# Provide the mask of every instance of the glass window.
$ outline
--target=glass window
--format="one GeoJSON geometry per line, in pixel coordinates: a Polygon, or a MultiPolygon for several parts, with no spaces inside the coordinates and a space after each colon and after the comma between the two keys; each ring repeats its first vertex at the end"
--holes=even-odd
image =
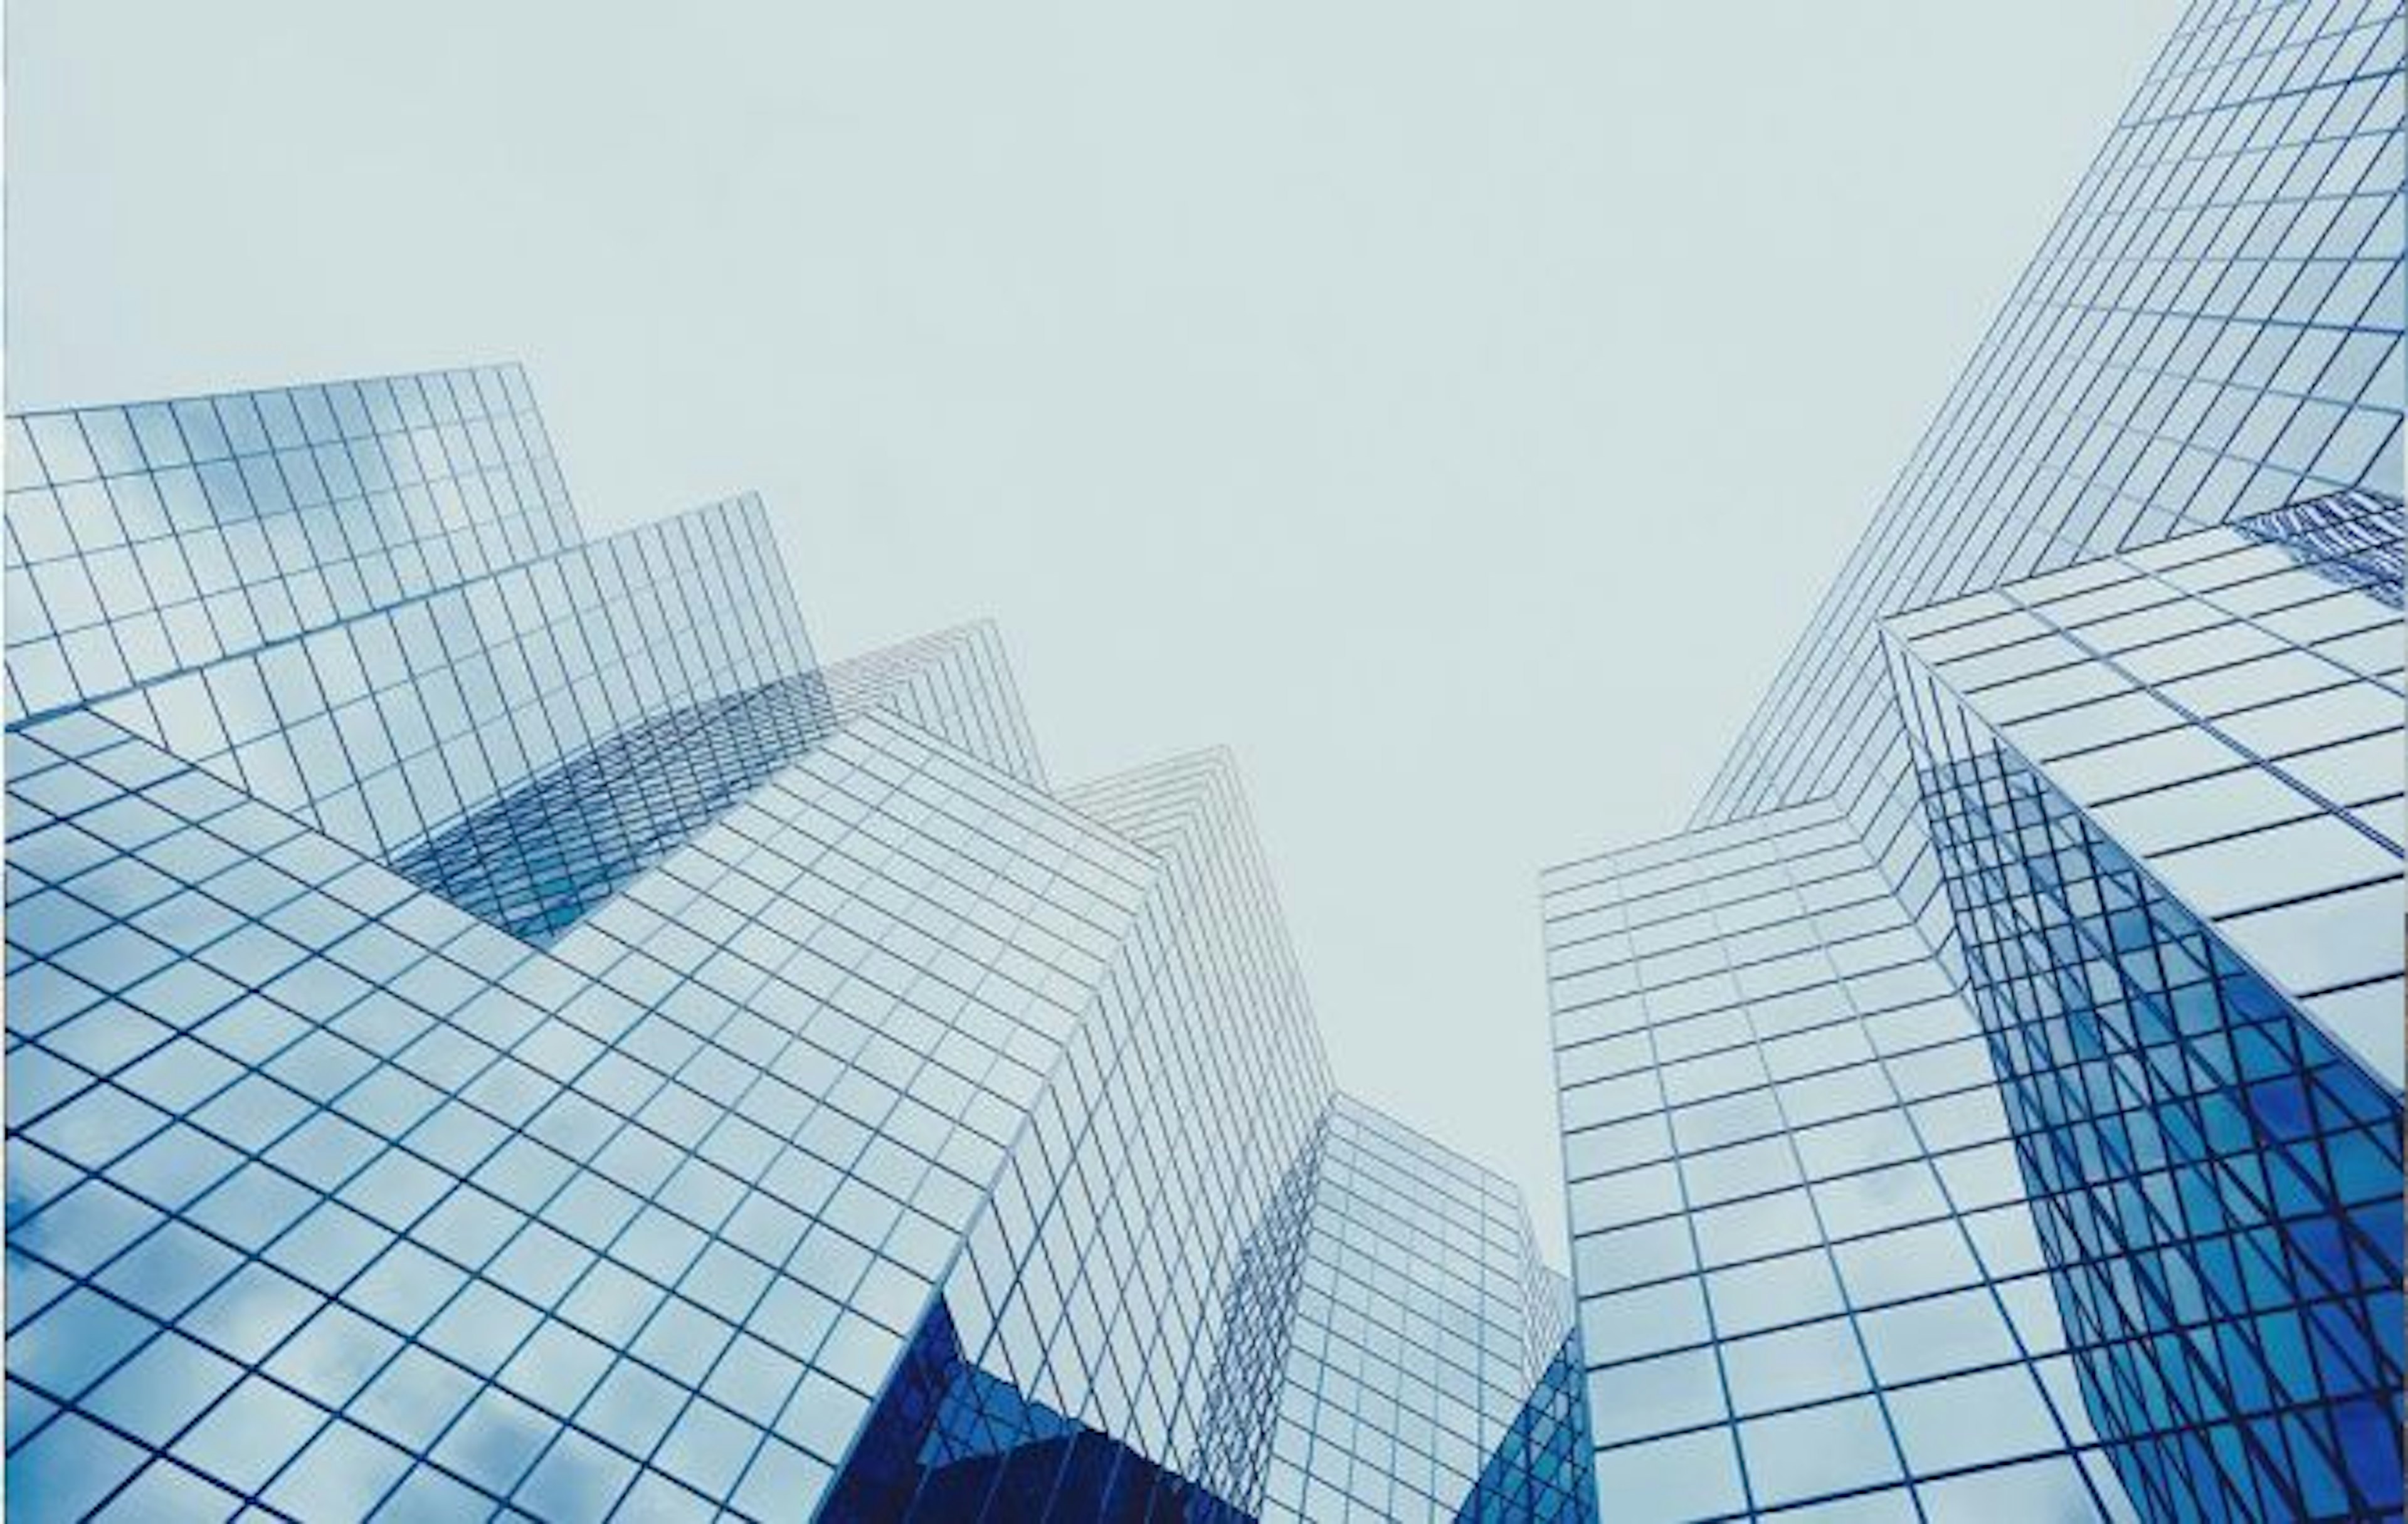
{"type": "Polygon", "coordinates": [[[1721,1347],[1735,1410],[1743,1415],[1799,1405],[1864,1390],[1870,1385],[1856,1333],[1845,1317],[1830,1317],[1764,1334],[1729,1340],[1721,1347]]]}
{"type": "Polygon", "coordinates": [[[1967,1285],[1978,1278],[1978,1270],[1964,1240],[1964,1232],[1953,1218],[1839,1244],[1833,1252],[1852,1303],[1862,1307],[1967,1285]]]}
{"type": "MultiPolygon", "coordinates": [[[[1667,1524],[1742,1510],[1746,1504],[1731,1431],[1722,1428],[1600,1451],[1595,1460],[1599,1496],[1612,1501],[1616,1519],[1637,1524],[1667,1524]]],[[[1592,1385],[1592,1412],[1610,1411],[1600,1406],[1592,1385]]]]}
{"type": "Polygon", "coordinates": [[[1671,1113],[1671,1122],[1682,1150],[1692,1153],[1723,1145],[1772,1134],[1782,1130],[1782,1116],[1771,1090],[1755,1090],[1683,1106],[1671,1113]]]}
{"type": "Polygon", "coordinates": [[[1919,1474],[2020,1458],[2061,1446],[2063,1439],[2030,1372],[2013,1366],[1887,1391],[1886,1401],[1909,1465],[1919,1474]],[[1982,1416],[1979,1424],[1966,1421],[1971,1413],[1982,1416]]]}
{"type": "Polygon", "coordinates": [[[2095,810],[2095,819],[2127,851],[2143,856],[2207,838],[2247,830],[2314,811],[2315,805],[2265,769],[2245,767],[2210,777],[2131,796],[2095,810]]]}
{"type": "Polygon", "coordinates": [[[1593,1425],[1600,1444],[1692,1427],[1727,1417],[1715,1352],[1708,1347],[1651,1358],[1590,1371],[1588,1378],[1593,1425]]]}
{"type": "Polygon", "coordinates": [[[1820,1182],[1812,1189],[1827,1232],[1836,1239],[1899,1227],[1942,1215],[1947,1207],[1930,1165],[1917,1160],[1820,1182]]]}
{"type": "Polygon", "coordinates": [[[1885,1386],[2013,1360],[2018,1353],[2002,1317],[1986,1289],[1978,1288],[1903,1303],[1862,1315],[1860,1321],[1865,1345],[1885,1386]]]}
{"type": "Polygon", "coordinates": [[[1702,1285],[1694,1278],[1685,1277],[1630,1291],[1584,1299],[1581,1304],[1582,1344],[1587,1359],[1603,1364],[1709,1340],[1710,1332],[1702,1285]]]}
{"type": "Polygon", "coordinates": [[[1718,1330],[1724,1338],[1790,1322],[1824,1317],[1841,1311],[1844,1303],[1827,1252],[1818,1248],[1709,1272],[1706,1282],[1718,1330]]]}
{"type": "Polygon", "coordinates": [[[2212,918],[2341,885],[2400,874],[2399,857],[2330,815],[2319,815],[2231,839],[2157,855],[2146,861],[2149,871],[2198,915],[2212,918]]]}
{"type": "Polygon", "coordinates": [[[1994,1467],[1925,1484],[1916,1488],[1928,1524],[1985,1524],[2005,1517],[2039,1519],[2082,1524],[2104,1519],[2078,1466],[2070,1458],[2055,1457],[2011,1466],[1994,1467]]]}
{"type": "Polygon", "coordinates": [[[497,1495],[506,1495],[559,1428],[556,1421],[527,1406],[498,1388],[488,1387],[481,1390],[438,1444],[433,1458],[480,1487],[497,1495]]]}
{"type": "Polygon", "coordinates": [[[1574,1182],[1570,1189],[1570,1207],[1573,1222],[1585,1231],[1617,1226],[1675,1212],[1681,1208],[1678,1176],[1670,1164],[1658,1164],[1574,1182]]]}
{"type": "Polygon", "coordinates": [[[1800,1177],[1791,1142],[1787,1137],[1771,1137],[1684,1156],[1680,1164],[1690,1207],[1696,1209],[1743,1196],[1756,1195],[1799,1184],[1800,1177]]]}
{"type": "Polygon", "coordinates": [[[79,1517],[93,1507],[147,1459],[143,1451],[80,1416],[70,1412],[58,1418],[8,1456],[8,1489],[13,1509],[38,1517],[79,1517]]]}
{"type": "Polygon", "coordinates": [[[1921,1147],[1904,1114],[1898,1109],[1886,1109],[1824,1125],[1801,1130],[1795,1134],[1798,1149],[1811,1176],[1819,1180],[1847,1175],[1910,1159],[1918,1153],[1921,1147]]]}
{"type": "Polygon", "coordinates": [[[1851,1488],[1897,1478],[1901,1473],[1879,1405],[1869,1397],[1744,1421],[1738,1430],[1757,1503],[1763,1505],[1851,1488]]]}
{"type": "Polygon", "coordinates": [[[582,1433],[570,1430],[562,1432],[519,1487],[513,1500],[540,1517],[602,1517],[609,1514],[636,1471],[633,1462],[582,1433]]]}
{"type": "Polygon", "coordinates": [[[163,1445],[237,1382],[242,1369],[192,1341],[169,1331],[141,1349],[88,1394],[83,1403],[90,1411],[150,1444],[163,1445]]]}
{"type": "Polygon", "coordinates": [[[1818,1241],[1821,1236],[1810,1197],[1804,1189],[1787,1189],[1726,1205],[1703,1209],[1693,1214],[1691,1219],[1701,1252],[1709,1264],[1725,1264],[1784,1251],[1818,1241]]]}
{"type": "Polygon", "coordinates": [[[1667,1217],[1628,1228],[1577,1236],[1572,1246],[1579,1285],[1594,1288],[1634,1285],[1698,1268],[1687,1220],[1667,1217]]]}
{"type": "Polygon", "coordinates": [[[325,1415],[269,1381],[254,1376],[246,1379],[176,1443],[174,1453],[244,1494],[255,1491],[324,1420],[325,1415]]]}

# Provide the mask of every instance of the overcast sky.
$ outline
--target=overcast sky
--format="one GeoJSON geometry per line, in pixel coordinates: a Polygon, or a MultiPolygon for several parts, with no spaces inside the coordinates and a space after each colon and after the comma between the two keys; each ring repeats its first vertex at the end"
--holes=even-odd
{"type": "Polygon", "coordinates": [[[1053,773],[1070,781],[1214,742],[1239,756],[1341,1084],[1524,1181],[1548,1243],[1563,1218],[1534,897],[1541,864],[1676,828],[2172,21],[2171,2],[1611,4],[1601,0],[997,0],[663,5],[13,0],[7,39],[7,379],[11,408],[523,359],[588,522],[612,529],[746,487],[765,492],[821,650],[838,655],[982,614],[999,620],[1053,773]]]}

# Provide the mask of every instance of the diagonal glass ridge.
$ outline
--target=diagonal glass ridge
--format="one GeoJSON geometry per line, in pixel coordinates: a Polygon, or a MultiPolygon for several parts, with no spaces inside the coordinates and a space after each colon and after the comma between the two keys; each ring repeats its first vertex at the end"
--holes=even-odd
{"type": "Polygon", "coordinates": [[[496,800],[389,862],[395,872],[470,913],[528,941],[544,942],[568,928],[835,730],[837,721],[821,674],[811,672],[686,706],[632,727],[496,800]]]}

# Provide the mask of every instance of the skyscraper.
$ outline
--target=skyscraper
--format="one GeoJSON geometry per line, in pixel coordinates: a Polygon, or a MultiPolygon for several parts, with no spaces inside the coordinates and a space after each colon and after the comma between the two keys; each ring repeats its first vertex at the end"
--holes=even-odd
{"type": "Polygon", "coordinates": [[[505,366],[12,419],[8,460],[8,1497],[23,1518],[294,1517],[1375,1518],[1592,1517],[1568,1285],[1540,1262],[1513,1188],[1335,1090],[1229,760],[1205,753],[1066,790],[1047,779],[993,630],[972,625],[833,664],[812,653],[759,503],[739,498],[607,537],[579,525],[522,375],[505,366]]]}
{"type": "Polygon", "coordinates": [[[1682,833],[1550,868],[1541,884],[1581,1333],[1601,1493],[1625,1518],[2380,1518],[2401,1514],[2401,15],[2396,5],[2200,3],[2184,16],[1682,833]]]}

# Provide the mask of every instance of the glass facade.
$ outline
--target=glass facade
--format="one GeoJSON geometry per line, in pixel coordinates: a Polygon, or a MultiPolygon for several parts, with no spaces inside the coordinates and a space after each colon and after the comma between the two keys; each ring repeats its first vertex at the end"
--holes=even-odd
{"type": "Polygon", "coordinates": [[[1598,1487],[1621,1517],[1669,1519],[1742,1517],[1842,1499],[1842,1517],[2121,1517],[2093,1460],[2097,1436],[2076,1389],[2063,1326],[1980,1024],[1842,815],[1813,805],[1626,850],[1557,873],[1549,894],[1559,1074],[1580,1317],[1598,1487]]]}
{"type": "Polygon", "coordinates": [[[1884,674],[1877,623],[1884,616],[2331,491],[2368,487],[2400,494],[2402,324],[2402,16],[2386,0],[2200,0],[2188,7],[1980,344],[1707,792],[1692,824],[1709,824],[1826,797],[1858,803],[1907,778],[1904,740],[1884,674]]]}
{"type": "Polygon", "coordinates": [[[1474,1482],[1503,1497],[1515,1486],[1570,1494],[1576,1484],[1568,1465],[1513,1429],[1536,1430],[1550,1402],[1545,1377],[1568,1333],[1569,1294],[1559,1276],[1540,1273],[1521,1197],[1509,1184],[1355,1102],[1343,1099],[1328,1112],[1318,1151],[1315,1200],[1302,1245],[1300,1288],[1281,1391],[1265,1517],[1320,1521],[1454,1517],[1459,1505],[1475,1517],[1474,1482]],[[1483,1479],[1493,1456],[1501,1475],[1483,1479]]]}
{"type": "MultiPolygon", "coordinates": [[[[2276,527],[2252,517],[1889,620],[1893,662],[1931,819],[1962,826],[1953,783],[1945,804],[1932,802],[1933,780],[2012,768],[2089,821],[2230,949],[2338,1039],[2358,1062],[2397,1090],[2402,1078],[2401,908],[2403,709],[2398,551],[2403,521],[2399,500],[2358,492],[2301,505],[2323,527],[2315,539],[2286,537],[2304,517],[2295,509],[2276,527]],[[2358,548],[2368,538],[2389,549],[2387,565],[2358,548]]],[[[1966,884],[1962,839],[1941,827],[1941,858],[1952,891],[1966,884]]]]}
{"type": "Polygon", "coordinates": [[[759,503],[741,497],[604,538],[578,524],[522,375],[504,367],[12,419],[8,479],[7,1476],[22,1517],[1390,1518],[1594,1517],[1566,1288],[1539,1260],[1512,1188],[1336,1090],[1229,759],[1205,752],[1068,789],[1047,778],[993,629],[972,624],[839,663],[813,655],[759,503]]]}
{"type": "Polygon", "coordinates": [[[2396,5],[2200,1],[2186,11],[1682,833],[1550,868],[1542,897],[1581,1346],[1598,1488],[1610,1517],[1644,1519],[2398,1518],[2401,1436],[2402,17],[2396,5]]]}
{"type": "MultiPolygon", "coordinates": [[[[2331,632],[2332,682],[2308,698],[2388,683],[2388,704],[2371,713],[2392,776],[2360,781],[2398,789],[2401,714],[2397,616],[2347,575],[2329,582],[2266,555],[2248,523],[2181,537],[2081,575],[2001,590],[1992,607],[1917,614],[1905,671],[1926,796],[1968,965],[2085,1394],[2128,1494],[2155,1517],[2379,1517],[2401,1503],[2402,1224],[2399,1074],[2401,1013],[2397,792],[2339,807],[2302,782],[2352,741],[2283,726],[2298,755],[2266,759],[2244,748],[2251,691],[2169,676],[2151,692],[2128,681],[2135,665],[2225,677],[2284,649],[2324,654],[2325,641],[2285,646],[2245,638],[2339,597],[2380,623],[2382,676],[2355,671],[2349,634],[2331,632]],[[2137,694],[2167,706],[2153,728],[2124,714],[2102,728],[2072,716],[2137,694]],[[2301,831],[2365,830],[2378,845],[2363,861],[2301,831]],[[1983,712],[2003,710],[2045,761],[2009,744],[1983,712]],[[2354,925],[2343,906],[2372,886],[2384,904],[2354,925]],[[2234,848],[2249,850],[2247,872],[2203,866],[2234,848]],[[2169,740],[2135,762],[2114,754],[2169,740]],[[1925,667],[1918,647],[1950,653],[1925,667]]],[[[2399,505],[2358,502],[2354,511],[2399,534],[2399,505]]],[[[2260,692],[2254,700],[2286,709],[2299,698],[2260,692]]]]}

